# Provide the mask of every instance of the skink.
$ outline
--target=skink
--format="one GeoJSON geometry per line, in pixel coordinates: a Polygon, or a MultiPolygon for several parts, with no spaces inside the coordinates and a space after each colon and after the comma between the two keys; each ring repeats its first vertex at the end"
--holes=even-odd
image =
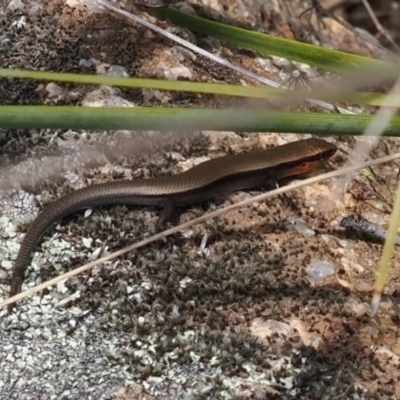
{"type": "Polygon", "coordinates": [[[13,296],[20,292],[24,274],[35,246],[42,236],[51,225],[62,218],[77,211],[98,206],[116,204],[128,204],[144,206],[152,205],[164,208],[157,223],[160,228],[170,219],[176,207],[182,207],[201,202],[219,195],[235,191],[261,187],[310,170],[320,162],[329,158],[336,152],[336,146],[323,140],[315,139],[309,139],[290,143],[277,147],[269,148],[263,151],[231,155],[213,159],[200,164],[180,174],[140,180],[128,181],[119,181],[89,186],[68,194],[45,207],[29,227],[21,245],[12,274],[9,296],[13,296]]]}

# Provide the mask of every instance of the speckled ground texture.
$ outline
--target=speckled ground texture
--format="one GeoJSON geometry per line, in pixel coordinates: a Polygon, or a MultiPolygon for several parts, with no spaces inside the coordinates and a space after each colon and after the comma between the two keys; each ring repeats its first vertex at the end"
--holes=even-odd
{"type": "MultiPolygon", "coordinates": [[[[344,215],[355,212],[386,227],[399,167],[394,164],[373,169],[375,174],[354,174],[342,195],[337,179],[300,190],[290,195],[300,208],[300,215],[276,198],[233,212],[143,248],[18,303],[11,316],[0,310],[0,399],[312,399],[391,399],[400,397],[400,305],[400,254],[397,248],[390,277],[378,317],[369,316],[369,303],[382,245],[345,232],[337,224],[344,215]],[[312,271],[316,261],[323,261],[329,276],[318,281],[312,271]]],[[[9,277],[24,231],[43,205],[72,190],[96,182],[130,178],[137,179],[182,171],[199,161],[229,153],[252,150],[297,139],[300,135],[267,135],[206,132],[182,138],[170,134],[159,147],[160,135],[143,133],[139,140],[129,132],[0,131],[0,299],[7,296],[9,277]]],[[[0,0],[0,47],[2,67],[93,73],[124,71],[131,76],[164,77],[173,69],[176,75],[199,81],[240,82],[241,76],[188,53],[139,26],[134,27],[112,16],[90,13],[82,7],[72,8],[60,0],[16,3],[0,0]]],[[[25,289],[152,234],[158,211],[153,208],[117,207],[97,208],[89,215],[79,213],[54,226],[41,241],[23,284],[25,289]]],[[[227,106],[229,101],[206,96],[136,90],[123,90],[0,79],[0,104],[78,104],[94,102],[128,105],[227,106]]],[[[293,8],[281,7],[282,2],[243,1],[225,2],[186,2],[207,15],[293,39],[306,25],[289,23],[299,2],[291,2],[293,8]]],[[[173,27],[172,31],[260,74],[282,81],[288,78],[274,63],[223,47],[216,42],[173,27]]],[[[174,222],[186,221],[209,210],[250,196],[241,192],[217,202],[187,209],[174,222]]],[[[327,169],[342,165],[356,141],[330,138],[340,149],[327,169]]],[[[372,154],[373,158],[399,149],[396,140],[385,139],[372,154]]],[[[341,44],[365,54],[357,45],[343,39],[341,44]]],[[[331,25],[327,21],[324,38],[329,41],[331,25]]],[[[308,41],[317,41],[310,30],[308,41]]],[[[169,23],[159,20],[160,25],[167,28],[169,23]]],[[[333,40],[330,47],[339,48],[333,40]]]]}

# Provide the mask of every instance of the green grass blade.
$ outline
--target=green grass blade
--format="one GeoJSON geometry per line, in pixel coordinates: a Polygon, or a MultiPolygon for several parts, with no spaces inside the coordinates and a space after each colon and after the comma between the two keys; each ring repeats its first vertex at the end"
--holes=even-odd
{"type": "Polygon", "coordinates": [[[374,295],[372,301],[372,311],[374,315],[378,310],[380,301],[388,275],[391,260],[393,256],[394,249],[397,237],[397,231],[399,226],[400,216],[400,182],[397,188],[395,199],[394,206],[390,220],[387,235],[384,246],[382,254],[380,261],[377,278],[374,290],[374,295]]]}
{"type": "Polygon", "coordinates": [[[378,106],[383,104],[383,100],[385,97],[385,104],[392,107],[400,107],[400,96],[395,94],[388,95],[383,93],[375,92],[342,92],[333,94],[319,89],[317,93],[304,90],[295,90],[277,89],[263,86],[259,87],[228,84],[205,83],[201,82],[175,81],[157,79],[135,78],[115,77],[111,76],[34,71],[7,69],[0,69],[0,76],[27,79],[33,79],[49,81],[67,82],[87,84],[104,85],[146,89],[152,89],[201,93],[254,98],[265,98],[278,100],[287,98],[291,99],[317,98],[321,100],[330,101],[330,100],[378,106]]]}
{"type": "MultiPolygon", "coordinates": [[[[99,108],[64,106],[0,106],[0,127],[4,129],[9,128],[31,129],[35,128],[115,130],[119,129],[142,130],[159,130],[163,131],[178,130],[225,130],[256,132],[288,132],[311,133],[326,135],[361,135],[373,117],[368,115],[350,115],[304,112],[305,113],[275,111],[271,112],[230,109],[221,110],[217,109],[147,108],[117,108],[111,107],[99,108]]],[[[394,136],[400,136],[400,116],[392,119],[385,131],[385,135],[394,136]]]]}
{"type": "Polygon", "coordinates": [[[175,8],[168,7],[151,10],[151,12],[160,17],[166,18],[175,24],[195,32],[201,33],[214,37],[242,48],[253,50],[262,55],[273,55],[308,64],[312,66],[327,70],[359,76],[363,75],[376,78],[387,79],[395,79],[399,73],[398,65],[386,62],[339,51],[335,51],[312,45],[289,40],[220,23],[212,21],[182,12],[175,8]]]}

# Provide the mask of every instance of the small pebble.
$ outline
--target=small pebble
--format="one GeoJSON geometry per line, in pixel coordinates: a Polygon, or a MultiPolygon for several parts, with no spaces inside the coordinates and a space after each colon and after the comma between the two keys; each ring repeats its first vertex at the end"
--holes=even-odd
{"type": "Polygon", "coordinates": [[[324,261],[313,261],[307,268],[307,273],[308,277],[311,281],[315,283],[319,283],[321,282],[328,277],[334,274],[335,272],[334,268],[333,268],[332,264],[329,263],[324,261]]]}

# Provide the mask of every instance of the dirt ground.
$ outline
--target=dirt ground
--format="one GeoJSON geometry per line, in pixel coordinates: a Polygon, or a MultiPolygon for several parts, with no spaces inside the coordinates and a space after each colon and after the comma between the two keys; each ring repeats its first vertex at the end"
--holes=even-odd
{"type": "MultiPolygon", "coordinates": [[[[294,191],[290,196],[300,211],[275,198],[238,210],[142,248],[20,302],[11,316],[0,310],[0,399],[392,399],[400,397],[400,251],[396,249],[390,276],[378,316],[371,317],[369,306],[383,244],[343,230],[338,223],[346,215],[358,215],[387,228],[399,171],[398,164],[394,163],[349,175],[344,190],[342,181],[335,179],[294,191]]],[[[141,133],[138,137],[128,132],[85,132],[41,130],[0,130],[0,298],[7,298],[9,275],[27,225],[35,218],[43,205],[81,186],[118,179],[137,179],[179,172],[209,158],[286,143],[305,136],[270,133],[200,132],[183,137],[141,133]]],[[[191,56],[171,42],[114,16],[90,12],[82,6],[71,7],[60,0],[18,3],[0,0],[0,41],[1,67],[86,73],[110,72],[135,76],[164,78],[173,70],[178,77],[205,82],[243,82],[247,79],[199,56],[191,56]]],[[[159,211],[153,208],[114,206],[70,216],[57,225],[41,240],[25,280],[24,289],[28,288],[151,235],[159,211]]],[[[185,3],[200,14],[285,37],[377,57],[387,54],[380,46],[372,47],[332,18],[324,18],[324,24],[297,17],[308,6],[299,1],[191,1],[185,3]]],[[[0,78],[0,104],[80,104],[95,102],[120,105],[221,107],[242,104],[248,101],[184,93],[104,88],[0,78]]],[[[261,58],[169,25],[165,20],[156,23],[244,67],[282,83],[289,78],[276,58],[261,58]]],[[[331,9],[358,26],[376,34],[358,1],[338,2],[331,9]]],[[[386,29],[399,42],[398,10],[389,1],[371,2],[386,29]]],[[[240,192],[224,199],[183,210],[175,222],[183,221],[248,197],[249,193],[240,192]]],[[[326,137],[338,146],[338,152],[321,170],[342,167],[357,139],[326,137]]],[[[386,137],[371,154],[373,158],[400,150],[399,140],[386,137]]],[[[146,15],[139,6],[137,13],[146,15]]]]}

